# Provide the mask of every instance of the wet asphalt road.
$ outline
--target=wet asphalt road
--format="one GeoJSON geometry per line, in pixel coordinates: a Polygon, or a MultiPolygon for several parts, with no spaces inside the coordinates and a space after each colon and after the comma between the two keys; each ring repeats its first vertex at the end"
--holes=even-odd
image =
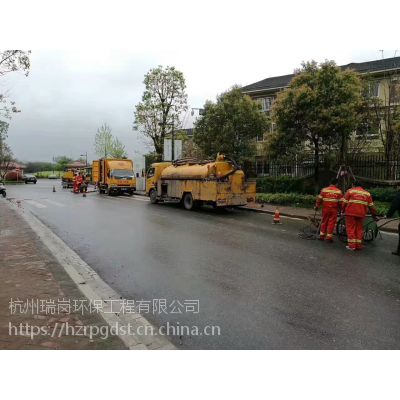
{"type": "Polygon", "coordinates": [[[143,197],[109,197],[90,192],[85,199],[60,188],[60,183],[46,180],[34,185],[8,186],[8,197],[21,200],[24,208],[28,208],[67,243],[111,286],[126,298],[140,300],[166,299],[170,304],[173,299],[182,300],[199,299],[200,313],[164,314],[143,314],[156,325],[174,324],[197,326],[215,325],[220,327],[220,336],[187,336],[170,338],[182,348],[203,349],[400,349],[400,259],[389,254],[396,246],[396,236],[386,234],[361,252],[348,252],[341,243],[329,244],[299,239],[298,233],[305,221],[284,219],[281,226],[271,225],[272,216],[239,210],[229,211],[203,210],[188,212],[175,205],[152,205],[143,197]],[[57,189],[55,194],[51,189],[55,182],[57,189]]]}

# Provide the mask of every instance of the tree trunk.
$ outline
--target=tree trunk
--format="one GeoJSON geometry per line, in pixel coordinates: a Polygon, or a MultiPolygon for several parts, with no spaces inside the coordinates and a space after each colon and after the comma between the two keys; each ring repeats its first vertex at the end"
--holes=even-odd
{"type": "Polygon", "coordinates": [[[314,139],[314,175],[315,191],[318,192],[319,186],[319,163],[320,159],[319,148],[319,142],[317,138],[315,141],[314,139]]]}
{"type": "Polygon", "coordinates": [[[385,157],[385,178],[386,180],[390,180],[391,170],[391,165],[390,165],[392,149],[392,137],[391,132],[387,129],[386,136],[386,140],[384,153],[385,157]]]}
{"type": "Polygon", "coordinates": [[[154,140],[154,146],[157,157],[157,161],[162,161],[163,155],[163,141],[161,138],[157,140],[154,140]]]}
{"type": "Polygon", "coordinates": [[[341,136],[340,155],[340,164],[342,165],[346,165],[347,153],[347,139],[346,135],[342,133],[341,136]]]}

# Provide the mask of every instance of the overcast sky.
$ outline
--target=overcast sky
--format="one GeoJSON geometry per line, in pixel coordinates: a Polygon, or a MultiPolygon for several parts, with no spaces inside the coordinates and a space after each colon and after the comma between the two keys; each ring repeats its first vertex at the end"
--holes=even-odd
{"type": "Polygon", "coordinates": [[[1,34],[0,49],[17,48],[32,49],[31,71],[28,77],[17,73],[1,79],[0,90],[6,90],[22,111],[10,120],[9,141],[16,156],[22,161],[35,160],[51,161],[53,156],[66,155],[76,158],[87,151],[92,159],[94,136],[98,127],[105,122],[110,125],[114,133],[125,144],[130,156],[148,151],[142,141],[132,129],[134,105],[142,99],[144,74],[151,68],[158,65],[173,65],[184,73],[190,107],[201,107],[206,99],[211,99],[234,84],[248,84],[272,76],[291,73],[304,60],[318,60],[333,59],[339,64],[377,59],[381,57],[379,50],[383,48],[385,57],[391,57],[400,46],[398,31],[399,4],[393,1],[369,2],[329,2],[329,7],[317,1],[290,2],[244,1],[217,2],[205,0],[201,2],[175,1],[148,1],[136,6],[133,2],[50,2],[40,1],[24,3],[24,14],[20,12],[21,3],[8,5],[8,15],[15,16],[2,23],[1,32],[13,32],[8,43],[1,34]]]}

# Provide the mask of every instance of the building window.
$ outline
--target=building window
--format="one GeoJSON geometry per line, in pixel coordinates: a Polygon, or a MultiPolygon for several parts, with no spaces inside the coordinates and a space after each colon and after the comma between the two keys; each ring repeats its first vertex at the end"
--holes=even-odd
{"type": "Polygon", "coordinates": [[[266,112],[266,111],[270,111],[271,108],[273,103],[274,99],[273,97],[265,97],[261,99],[261,102],[262,110],[266,112]]]}
{"type": "Polygon", "coordinates": [[[372,97],[378,97],[379,95],[379,86],[380,82],[376,80],[374,81],[369,82],[369,96],[372,97]]]}
{"type": "Polygon", "coordinates": [[[398,79],[393,79],[391,83],[390,84],[390,103],[392,104],[396,104],[400,103],[400,80],[398,79]]]}
{"type": "Polygon", "coordinates": [[[261,134],[256,136],[256,141],[258,142],[262,142],[266,139],[264,139],[264,134],[261,134]]]}
{"type": "Polygon", "coordinates": [[[271,108],[274,101],[274,97],[265,97],[261,98],[256,98],[255,101],[259,103],[263,112],[267,112],[270,111],[271,108]]]}

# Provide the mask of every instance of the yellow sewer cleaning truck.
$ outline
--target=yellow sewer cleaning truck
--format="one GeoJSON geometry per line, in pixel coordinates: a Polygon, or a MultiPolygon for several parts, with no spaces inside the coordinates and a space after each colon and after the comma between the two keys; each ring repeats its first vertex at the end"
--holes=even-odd
{"type": "Polygon", "coordinates": [[[184,159],[171,162],[162,162],[152,164],[148,171],[146,179],[146,194],[150,197],[151,203],[171,201],[181,201],[186,210],[190,210],[202,204],[209,204],[215,207],[228,207],[241,206],[256,199],[256,181],[246,181],[244,173],[236,163],[223,155],[218,155],[215,161],[199,161],[192,159],[184,159]]]}
{"type": "Polygon", "coordinates": [[[136,181],[133,169],[133,161],[126,159],[101,159],[93,161],[92,168],[92,180],[95,184],[99,192],[110,195],[117,194],[127,193],[128,195],[132,195],[136,189],[136,181]]]}

